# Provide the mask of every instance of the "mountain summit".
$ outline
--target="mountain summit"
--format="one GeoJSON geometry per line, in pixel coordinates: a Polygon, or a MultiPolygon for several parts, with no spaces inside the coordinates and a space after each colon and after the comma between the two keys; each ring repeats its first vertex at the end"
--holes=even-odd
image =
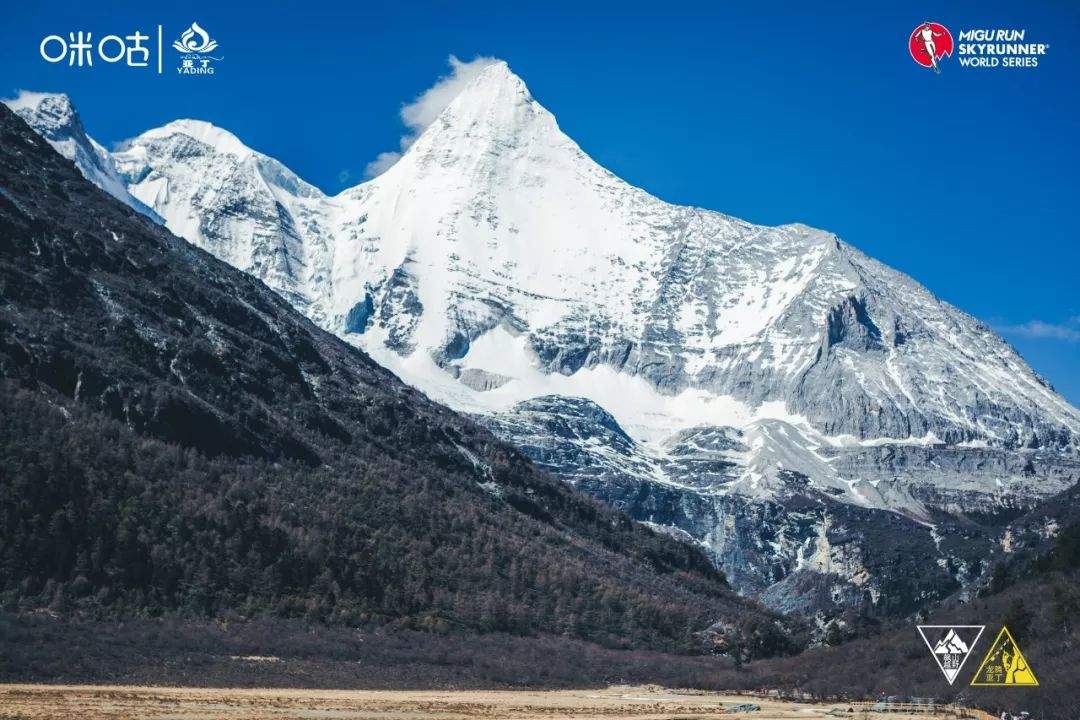
{"type": "Polygon", "coordinates": [[[419,385],[440,385],[444,399],[496,410],[546,392],[583,395],[609,408],[641,440],[657,440],[692,425],[773,417],[802,424],[831,438],[957,444],[1076,446],[1080,415],[1049,388],[1008,346],[982,324],[934,297],[916,282],[868,258],[830,234],[801,226],[759,227],[714,212],[670,205],[616,178],[583,153],[503,62],[488,67],[463,90],[388,173],[340,195],[339,231],[352,237],[336,246],[327,321],[336,331],[363,334],[346,322],[358,300],[373,307],[372,333],[406,362],[401,371],[431,372],[419,366],[430,358],[442,374],[415,376],[419,385]],[[465,369],[508,378],[499,388],[469,393],[456,390],[465,369]],[[633,395],[653,394],[642,413],[620,406],[632,379],[644,380],[633,395]],[[647,419],[679,397],[684,417],[647,419]],[[402,313],[396,303],[413,301],[425,311],[402,313]],[[359,278],[364,279],[364,297],[355,297],[359,278]]]}
{"type": "Polygon", "coordinates": [[[493,150],[492,145],[515,146],[536,142],[565,142],[576,148],[559,130],[553,116],[535,101],[522,80],[511,71],[505,62],[499,61],[485,68],[454,98],[421,137],[425,141],[412,153],[422,155],[436,147],[463,153],[480,153],[493,150]]]}
{"type": "Polygon", "coordinates": [[[895,612],[975,577],[1000,528],[991,519],[1069,486],[1080,474],[1080,415],[987,326],[829,233],[800,225],[758,226],[712,211],[666,203],[601,168],[569,138],[505,63],[495,63],[469,82],[387,173],[328,198],[275,161],[190,120],[171,124],[128,141],[114,159],[130,193],[150,206],[182,237],[266,281],[318,324],[368,351],[380,363],[443,404],[469,412],[557,474],[645,521],[699,541],[742,589],[765,590],[776,606],[788,607],[822,583],[806,582],[808,575],[840,578],[830,601],[879,603],[898,572],[907,576],[895,612]],[[912,542],[911,556],[934,558],[925,566],[901,567],[880,550],[912,542]],[[965,532],[979,541],[945,542],[942,535],[989,519],[989,527],[965,532]]]}

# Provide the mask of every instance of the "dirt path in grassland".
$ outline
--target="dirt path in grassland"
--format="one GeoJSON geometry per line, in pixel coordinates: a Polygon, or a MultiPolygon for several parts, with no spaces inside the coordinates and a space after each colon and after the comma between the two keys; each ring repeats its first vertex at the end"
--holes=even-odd
{"type": "Polygon", "coordinates": [[[888,718],[892,720],[921,720],[931,716],[842,712],[846,705],[808,705],[711,693],[644,688],[615,687],[604,690],[546,691],[355,691],[263,689],[228,689],[104,686],[0,685],[0,720],[456,720],[488,718],[495,720],[576,720],[592,718],[658,720],[687,720],[707,718],[782,720],[847,717],[856,720],[888,718]],[[733,707],[747,703],[759,705],[759,711],[732,713],[733,707]]]}

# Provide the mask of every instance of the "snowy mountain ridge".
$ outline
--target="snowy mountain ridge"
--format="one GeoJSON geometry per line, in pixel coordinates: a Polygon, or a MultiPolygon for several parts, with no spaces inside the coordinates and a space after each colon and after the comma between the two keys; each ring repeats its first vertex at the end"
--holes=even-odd
{"type": "MultiPolygon", "coordinates": [[[[783,539],[751,537],[757,511],[732,498],[768,503],[806,494],[859,508],[894,511],[932,525],[940,512],[985,511],[1057,492],[1080,478],[1080,412],[1068,404],[987,326],[831,234],[801,225],[761,227],[712,211],[669,204],[617,178],[583,153],[503,62],[483,69],[384,175],[330,197],[226,131],[198,121],[181,120],[130,139],[110,157],[129,194],[161,216],[171,231],[263,280],[320,325],[362,348],[409,383],[453,408],[472,413],[541,464],[650,523],[679,527],[713,550],[720,562],[749,563],[744,586],[767,587],[777,579],[767,564],[779,558],[787,569],[821,571],[824,531],[838,532],[835,508],[783,539]]],[[[974,573],[933,540],[950,578],[974,573]]],[[[858,579],[860,562],[836,556],[834,564],[858,579]]]]}
{"type": "Polygon", "coordinates": [[[66,95],[22,91],[16,98],[2,101],[47,140],[52,147],[64,157],[74,162],[86,178],[119,200],[157,221],[162,221],[150,208],[130,195],[116,168],[111,155],[106,149],[87,135],[80,118],[66,95]]]}

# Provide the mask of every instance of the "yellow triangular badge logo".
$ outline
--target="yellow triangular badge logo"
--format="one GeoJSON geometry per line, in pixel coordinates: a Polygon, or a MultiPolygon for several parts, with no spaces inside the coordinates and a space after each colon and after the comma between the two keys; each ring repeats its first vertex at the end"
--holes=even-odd
{"type": "Polygon", "coordinates": [[[1037,686],[1038,682],[1033,672],[1007,627],[1003,626],[997,637],[991,646],[970,684],[972,686],[1037,686]]]}

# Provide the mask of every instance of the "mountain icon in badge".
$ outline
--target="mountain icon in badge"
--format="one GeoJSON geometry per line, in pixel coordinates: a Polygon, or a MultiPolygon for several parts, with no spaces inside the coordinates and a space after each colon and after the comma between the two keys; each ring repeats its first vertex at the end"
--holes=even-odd
{"type": "Polygon", "coordinates": [[[970,649],[951,627],[946,636],[937,643],[934,648],[934,653],[939,655],[944,654],[967,654],[970,649]]]}
{"type": "Polygon", "coordinates": [[[986,626],[958,626],[920,625],[918,631],[950,685],[954,682],[956,678],[986,626]],[[937,637],[936,642],[930,639],[937,637]]]}

